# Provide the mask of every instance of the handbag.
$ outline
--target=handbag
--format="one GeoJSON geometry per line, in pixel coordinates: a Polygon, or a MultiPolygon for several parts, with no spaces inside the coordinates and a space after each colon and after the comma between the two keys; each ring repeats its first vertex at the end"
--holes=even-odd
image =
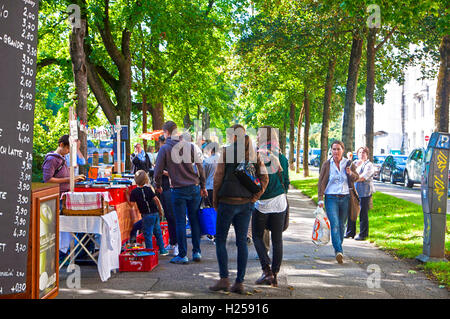
{"type": "Polygon", "coordinates": [[[284,192],[286,195],[286,200],[287,204],[285,218],[283,228],[283,232],[288,229],[289,223],[289,203],[287,197],[287,191],[283,183],[282,175],[281,174],[280,170],[278,170],[277,174],[280,180],[280,182],[284,190],[284,192]]]}
{"type": "Polygon", "coordinates": [[[234,174],[242,185],[250,192],[253,194],[259,193],[262,189],[259,179],[256,175],[256,168],[254,164],[246,161],[242,161],[242,162],[238,164],[234,171],[234,174]]]}
{"type": "Polygon", "coordinates": [[[216,211],[212,206],[208,198],[203,198],[201,204],[200,209],[198,214],[199,216],[199,220],[201,235],[208,235],[215,236],[216,234],[216,229],[217,213],[216,211]],[[207,202],[204,201],[206,200],[207,202]]]}
{"type": "MultiPolygon", "coordinates": [[[[347,173],[347,178],[349,191],[350,195],[349,208],[349,213],[351,221],[356,221],[360,212],[360,199],[358,194],[355,188],[351,186],[350,177],[347,173]]],[[[350,163],[345,167],[348,167],[352,164],[350,163]]]]}

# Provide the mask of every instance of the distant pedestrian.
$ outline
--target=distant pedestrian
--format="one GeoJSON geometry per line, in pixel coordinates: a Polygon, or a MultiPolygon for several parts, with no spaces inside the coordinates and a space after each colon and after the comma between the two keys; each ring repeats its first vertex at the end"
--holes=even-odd
{"type": "Polygon", "coordinates": [[[219,148],[219,144],[215,142],[211,142],[205,146],[203,150],[205,157],[203,161],[203,165],[205,173],[206,183],[206,189],[208,192],[208,199],[212,205],[213,199],[214,174],[215,174],[219,158],[218,150],[219,148]]]}
{"type": "MultiPolygon", "coordinates": [[[[374,170],[373,163],[369,159],[369,149],[366,147],[360,147],[357,152],[358,159],[355,163],[356,165],[356,170],[359,174],[359,178],[355,184],[357,192],[360,198],[360,206],[361,208],[359,216],[360,222],[360,230],[359,234],[354,240],[363,241],[369,236],[369,222],[368,213],[370,208],[370,204],[372,200],[372,195],[375,191],[373,181],[374,170]]],[[[356,221],[352,221],[349,217],[347,226],[347,230],[345,238],[355,237],[356,229],[356,221]]]]}
{"type": "Polygon", "coordinates": [[[165,248],[160,225],[160,218],[162,218],[164,212],[160,202],[153,189],[149,184],[149,178],[147,173],[143,169],[136,172],[134,177],[137,187],[131,191],[130,198],[130,202],[133,203],[134,208],[138,210],[142,217],[142,226],[145,242],[145,247],[148,249],[153,249],[152,239],[154,234],[156,239],[159,250],[159,254],[163,256],[170,254],[165,248]]]}
{"type": "Polygon", "coordinates": [[[350,199],[348,181],[349,176],[351,186],[359,177],[356,171],[356,166],[350,160],[343,157],[345,146],[341,141],[334,141],[332,145],[332,158],[324,163],[321,168],[318,185],[318,203],[319,207],[324,207],[331,226],[331,237],[336,259],[340,264],[343,263],[343,250],[342,245],[344,237],[346,223],[349,215],[350,199]],[[325,195],[325,201],[323,200],[325,195]]]}
{"type": "Polygon", "coordinates": [[[156,189],[160,194],[163,193],[162,182],[162,175],[166,169],[171,180],[173,205],[176,221],[176,231],[179,254],[169,262],[179,264],[185,264],[189,262],[187,255],[186,222],[186,211],[190,222],[193,249],[192,260],[196,262],[201,262],[200,235],[200,228],[198,214],[201,202],[201,197],[207,197],[207,192],[205,188],[205,178],[201,158],[200,160],[193,144],[187,141],[180,141],[176,123],[172,121],[168,121],[163,126],[164,135],[166,139],[165,144],[159,150],[156,162],[154,173],[156,189]],[[196,168],[194,172],[194,164],[196,168]]]}
{"type": "Polygon", "coordinates": [[[257,251],[263,272],[262,276],[255,283],[259,285],[266,284],[276,286],[278,285],[277,276],[280,270],[283,256],[283,245],[282,238],[283,228],[285,224],[286,212],[288,206],[286,196],[289,185],[289,166],[287,158],[280,152],[279,148],[277,132],[272,126],[263,126],[258,131],[258,153],[265,164],[268,174],[269,180],[267,188],[255,205],[252,216],[252,236],[256,251],[257,251]],[[266,228],[270,231],[272,243],[272,264],[268,255],[267,245],[264,241],[266,228]]]}
{"type": "Polygon", "coordinates": [[[217,291],[221,290],[234,292],[242,294],[244,291],[243,283],[245,275],[248,257],[247,234],[252,211],[255,203],[265,191],[268,181],[268,177],[264,164],[254,150],[249,137],[245,133],[245,128],[241,125],[237,124],[232,126],[232,132],[228,131],[230,139],[231,145],[227,146],[222,149],[219,161],[214,178],[213,205],[217,212],[216,248],[216,252],[219,269],[220,280],[214,285],[208,288],[213,291],[217,291]],[[260,181],[261,189],[258,193],[253,193],[243,186],[234,173],[238,165],[243,161],[254,163],[256,171],[256,175],[260,181]],[[233,224],[236,236],[237,256],[237,276],[234,284],[230,287],[228,265],[228,255],[226,245],[228,234],[231,224],[233,224]]]}
{"type": "Polygon", "coordinates": [[[139,170],[143,170],[147,173],[149,173],[150,169],[151,169],[152,165],[151,161],[148,155],[143,149],[140,143],[136,143],[134,147],[135,147],[135,152],[132,154],[130,156],[132,164],[131,172],[134,174],[139,170]]]}

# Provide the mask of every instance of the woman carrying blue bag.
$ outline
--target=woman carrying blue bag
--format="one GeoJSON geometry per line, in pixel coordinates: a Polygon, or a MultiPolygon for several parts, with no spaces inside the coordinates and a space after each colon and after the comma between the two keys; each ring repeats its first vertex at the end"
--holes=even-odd
{"type": "Polygon", "coordinates": [[[266,167],[268,173],[269,179],[268,185],[264,193],[255,204],[255,208],[252,215],[252,236],[254,243],[261,265],[263,274],[255,283],[259,285],[265,284],[266,285],[278,286],[277,277],[282,262],[283,254],[283,248],[282,235],[286,221],[286,212],[288,208],[287,197],[287,191],[290,183],[289,176],[288,160],[279,150],[277,130],[270,126],[263,126],[258,131],[258,152],[266,167]],[[264,233],[266,229],[270,230],[273,250],[272,255],[273,258],[271,263],[266,246],[264,243],[264,233]]]}

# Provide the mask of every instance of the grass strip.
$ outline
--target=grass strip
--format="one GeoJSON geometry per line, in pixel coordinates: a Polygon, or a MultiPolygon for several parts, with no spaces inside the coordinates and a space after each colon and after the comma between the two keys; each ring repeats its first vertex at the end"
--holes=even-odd
{"type": "MultiPolygon", "coordinates": [[[[369,241],[374,243],[379,247],[392,253],[397,258],[404,258],[413,259],[422,253],[423,243],[423,235],[424,219],[421,205],[420,205],[382,193],[376,191],[373,195],[374,208],[369,211],[369,241]]],[[[450,262],[429,262],[418,267],[432,273],[435,278],[443,285],[450,289],[450,262]]],[[[317,203],[317,188],[318,178],[307,178],[291,181],[292,186],[297,189],[317,203]]],[[[450,233],[447,229],[445,244],[445,252],[446,256],[450,255],[450,233]]],[[[449,225],[450,218],[447,214],[447,225],[449,225]]],[[[359,222],[357,222],[357,228],[359,228],[359,222]]]]}

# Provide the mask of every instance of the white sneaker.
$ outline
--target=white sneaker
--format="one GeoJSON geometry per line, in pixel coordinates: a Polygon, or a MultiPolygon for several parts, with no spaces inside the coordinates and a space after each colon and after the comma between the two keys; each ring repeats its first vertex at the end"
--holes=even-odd
{"type": "Polygon", "coordinates": [[[336,259],[339,264],[342,264],[343,262],[343,254],[341,253],[337,253],[336,255],[336,259]]]}
{"type": "Polygon", "coordinates": [[[167,250],[171,250],[175,247],[171,245],[169,243],[165,248],[167,250]]]}
{"type": "Polygon", "coordinates": [[[173,256],[177,256],[179,253],[178,244],[177,244],[173,246],[172,253],[171,255],[173,256]]]}

